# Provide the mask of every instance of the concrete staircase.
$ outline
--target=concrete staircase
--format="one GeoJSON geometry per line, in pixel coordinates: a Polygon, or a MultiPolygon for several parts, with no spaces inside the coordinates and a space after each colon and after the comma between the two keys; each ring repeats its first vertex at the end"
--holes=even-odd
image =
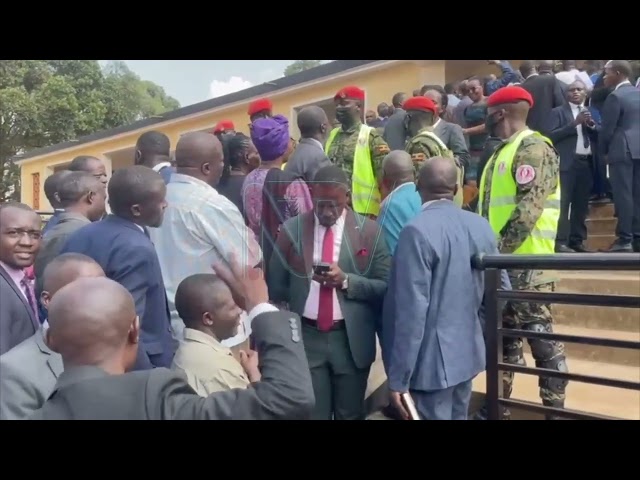
{"type": "MultiPolygon", "coordinates": [[[[563,305],[553,305],[554,330],[558,333],[640,341],[640,310],[635,309],[563,305]]],[[[628,350],[577,344],[566,344],[567,362],[571,372],[640,382],[640,352],[628,350]]],[[[640,392],[572,382],[567,387],[566,408],[627,419],[640,420],[640,392]]],[[[557,291],[569,293],[623,295],[640,295],[640,272],[594,272],[580,271],[570,272],[553,272],[558,280],[557,291]]],[[[588,223],[589,237],[587,243],[592,250],[607,249],[615,239],[614,233],[616,220],[613,216],[613,204],[592,205],[588,223]]],[[[538,378],[530,375],[516,374],[512,398],[540,404],[538,378]]],[[[472,413],[483,404],[487,378],[482,373],[474,381],[474,396],[470,409],[472,413]]],[[[381,366],[373,367],[371,380],[371,391],[384,381],[384,372],[381,366]]],[[[512,419],[544,419],[541,415],[512,410],[512,419]]],[[[525,341],[525,357],[528,366],[536,366],[528,345],[525,341]]],[[[372,414],[371,419],[385,419],[381,414],[372,414]]]]}

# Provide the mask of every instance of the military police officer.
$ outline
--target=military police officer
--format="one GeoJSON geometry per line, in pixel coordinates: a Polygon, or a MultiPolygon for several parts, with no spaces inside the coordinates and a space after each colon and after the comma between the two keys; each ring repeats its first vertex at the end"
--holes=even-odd
{"type": "Polygon", "coordinates": [[[375,128],[362,124],[362,114],[364,106],[365,95],[363,90],[355,86],[348,86],[338,91],[334,98],[336,109],[336,118],[342,126],[332,129],[325,145],[325,151],[329,159],[344,170],[351,182],[351,197],[353,209],[358,213],[372,217],[378,216],[381,198],[378,186],[378,176],[380,172],[382,161],[389,151],[389,147],[375,128]]]}
{"type": "MultiPolygon", "coordinates": [[[[550,140],[526,127],[526,119],[533,102],[531,95],[520,86],[508,86],[497,91],[487,99],[488,110],[485,124],[488,134],[503,141],[488,161],[481,178],[479,189],[478,212],[488,220],[499,239],[499,252],[509,254],[554,254],[557,229],[560,212],[559,157],[550,140]]],[[[549,304],[518,302],[507,303],[503,316],[504,327],[541,332],[552,332],[553,317],[549,304]]],[[[563,343],[544,339],[528,339],[537,367],[564,372],[568,372],[563,343]]],[[[513,290],[554,291],[554,281],[541,272],[530,270],[510,270],[509,275],[513,290]]],[[[540,395],[544,405],[564,409],[566,380],[548,377],[539,379],[540,395]]],[[[504,337],[504,362],[524,365],[522,338],[504,337]]],[[[508,399],[512,391],[513,373],[504,372],[504,397],[508,399]]]]}
{"type": "Polygon", "coordinates": [[[461,163],[446,146],[434,132],[433,126],[438,117],[438,110],[436,104],[429,98],[422,96],[418,96],[407,99],[402,106],[406,113],[404,121],[406,130],[410,139],[406,144],[405,151],[410,154],[417,174],[418,171],[428,158],[440,156],[451,159],[455,162],[458,171],[459,187],[454,202],[461,206],[463,198],[463,171],[461,163]]]}

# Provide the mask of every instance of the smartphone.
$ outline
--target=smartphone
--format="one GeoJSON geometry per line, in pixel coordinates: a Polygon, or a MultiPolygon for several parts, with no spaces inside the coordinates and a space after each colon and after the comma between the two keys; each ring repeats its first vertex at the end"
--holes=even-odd
{"type": "Polygon", "coordinates": [[[331,267],[329,263],[317,263],[319,264],[314,264],[313,269],[314,274],[321,276],[326,274],[329,272],[331,267]]]}

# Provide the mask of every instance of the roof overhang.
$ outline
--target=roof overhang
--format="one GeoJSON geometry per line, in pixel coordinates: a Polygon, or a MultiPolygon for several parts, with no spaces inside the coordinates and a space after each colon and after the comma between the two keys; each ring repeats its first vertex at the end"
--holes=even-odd
{"type": "MultiPolygon", "coordinates": [[[[345,69],[339,72],[335,72],[307,81],[268,92],[260,92],[240,100],[224,103],[214,107],[200,110],[191,114],[179,115],[170,115],[174,112],[169,112],[114,129],[91,135],[57,145],[34,150],[30,153],[13,157],[13,161],[19,166],[38,161],[44,157],[65,152],[70,152],[84,148],[142,133],[153,128],[164,127],[226,111],[248,103],[256,99],[266,96],[273,99],[287,95],[306,88],[326,82],[329,76],[331,81],[348,78],[363,73],[384,69],[399,63],[413,62],[409,60],[382,60],[380,61],[369,61],[363,65],[345,69]],[[167,115],[173,117],[167,119],[167,115]]],[[[196,107],[200,104],[195,105],[182,108],[196,107]]],[[[262,85],[268,85],[273,82],[267,82],[262,85]]],[[[200,102],[204,104],[210,101],[200,102]]]]}

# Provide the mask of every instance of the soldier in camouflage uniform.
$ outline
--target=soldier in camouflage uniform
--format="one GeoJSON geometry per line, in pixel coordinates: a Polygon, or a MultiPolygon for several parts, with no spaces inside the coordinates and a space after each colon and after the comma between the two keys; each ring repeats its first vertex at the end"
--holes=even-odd
{"type": "MultiPolygon", "coordinates": [[[[341,127],[326,152],[329,159],[336,165],[343,169],[351,182],[353,174],[354,156],[359,133],[362,126],[362,117],[365,96],[363,90],[354,86],[349,86],[338,91],[334,98],[336,109],[336,119],[340,122],[341,127]]],[[[373,170],[378,178],[380,178],[381,166],[384,158],[390,150],[387,144],[376,129],[372,129],[369,135],[368,145],[370,150],[373,170]]]]}
{"type": "MultiPolygon", "coordinates": [[[[530,236],[544,209],[545,202],[559,187],[559,153],[538,135],[525,136],[516,151],[509,175],[513,175],[517,188],[515,201],[516,207],[500,234],[499,247],[500,253],[511,254],[530,236]]],[[[490,135],[502,139],[503,143],[498,146],[485,168],[484,193],[479,214],[488,219],[491,200],[491,185],[492,177],[500,151],[526,129],[526,118],[533,101],[530,95],[522,88],[514,86],[499,90],[489,98],[486,128],[490,135]]],[[[504,328],[528,330],[538,332],[552,332],[553,317],[550,304],[519,302],[508,302],[503,312],[504,328]]],[[[568,371],[563,343],[541,339],[528,339],[536,367],[564,372],[568,371]]],[[[540,271],[526,270],[509,270],[508,274],[514,290],[545,291],[554,291],[554,279],[540,271]]],[[[540,396],[544,405],[560,408],[564,408],[567,380],[539,377],[540,396]]],[[[526,365],[523,355],[523,338],[503,337],[504,363],[526,365]]],[[[510,398],[513,387],[514,373],[503,371],[503,398],[510,398]]],[[[475,419],[487,418],[484,408],[475,419]]],[[[509,412],[505,409],[504,416],[509,419],[509,412]]]]}
{"type": "Polygon", "coordinates": [[[417,175],[420,168],[429,158],[438,157],[451,158],[456,165],[458,172],[459,188],[454,201],[461,207],[463,198],[463,169],[462,164],[444,144],[426,133],[430,133],[437,138],[433,126],[438,117],[438,109],[436,104],[429,98],[422,96],[418,96],[406,100],[402,107],[406,112],[404,121],[406,130],[410,138],[405,147],[405,151],[411,155],[415,170],[417,175]]]}

